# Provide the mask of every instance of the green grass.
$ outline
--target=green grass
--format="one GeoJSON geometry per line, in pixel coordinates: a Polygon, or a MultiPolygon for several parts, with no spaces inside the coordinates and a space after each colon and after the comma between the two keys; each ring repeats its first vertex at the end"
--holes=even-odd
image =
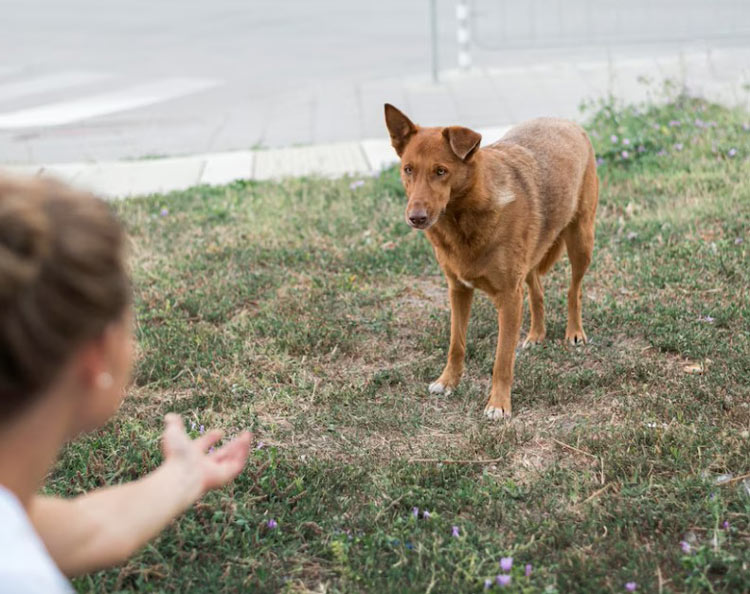
{"type": "Polygon", "coordinates": [[[230,592],[475,592],[498,573],[500,556],[514,556],[512,592],[621,592],[630,580],[643,592],[719,592],[750,592],[750,482],[716,483],[718,476],[750,473],[750,131],[742,128],[750,116],[681,97],[659,107],[598,105],[589,127],[600,157],[601,195],[594,262],[584,282],[584,325],[592,343],[576,350],[563,346],[568,265],[564,260],[544,279],[549,338],[545,346],[519,353],[514,384],[514,420],[504,424],[482,420],[497,336],[496,315],[486,297],[477,298],[469,332],[466,375],[459,389],[449,397],[429,397],[426,385],[440,373],[448,345],[449,315],[445,286],[426,239],[403,224],[404,195],[394,169],[352,191],[347,180],[298,179],[275,183],[241,183],[128,201],[116,207],[132,237],[140,354],[130,398],[107,427],[68,446],[47,483],[50,491],[67,495],[137,477],[158,465],[162,416],[174,410],[193,422],[234,432],[249,427],[266,446],[253,452],[248,468],[232,486],[206,497],[124,566],[75,580],[79,591],[230,592]],[[411,517],[414,506],[431,511],[430,519],[411,517]],[[684,372],[688,364],[703,365],[702,376],[684,372]],[[692,543],[689,555],[680,549],[682,539],[692,543]],[[522,576],[526,563],[534,564],[530,578],[522,576]],[[279,523],[276,531],[265,528],[270,517],[279,523]]]}

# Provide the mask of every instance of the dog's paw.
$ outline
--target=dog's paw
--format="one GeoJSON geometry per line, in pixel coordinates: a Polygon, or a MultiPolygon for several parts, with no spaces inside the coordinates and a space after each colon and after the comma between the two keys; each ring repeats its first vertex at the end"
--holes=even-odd
{"type": "Polygon", "coordinates": [[[510,419],[512,413],[501,408],[497,408],[491,405],[487,405],[484,410],[484,416],[488,419],[493,421],[500,419],[510,419]]]}
{"type": "Polygon", "coordinates": [[[569,345],[574,346],[581,346],[587,343],[587,338],[585,332],[581,329],[577,330],[570,330],[566,331],[566,341],[569,345]]]}
{"type": "Polygon", "coordinates": [[[522,348],[525,349],[530,348],[534,346],[541,345],[544,339],[544,335],[531,335],[527,336],[522,345],[522,348]]]}
{"type": "Polygon", "coordinates": [[[429,392],[432,394],[437,394],[450,395],[452,392],[452,388],[443,384],[439,381],[435,381],[429,385],[429,392]]]}

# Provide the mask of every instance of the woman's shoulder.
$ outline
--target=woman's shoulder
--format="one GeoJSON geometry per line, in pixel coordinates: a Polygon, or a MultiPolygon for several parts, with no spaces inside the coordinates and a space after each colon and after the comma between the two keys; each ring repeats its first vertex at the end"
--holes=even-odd
{"type": "Polygon", "coordinates": [[[55,594],[72,592],[70,585],[52,560],[28,518],[24,508],[12,492],[0,485],[0,526],[4,527],[0,533],[0,582],[3,594],[38,593],[48,593],[55,594]]]}

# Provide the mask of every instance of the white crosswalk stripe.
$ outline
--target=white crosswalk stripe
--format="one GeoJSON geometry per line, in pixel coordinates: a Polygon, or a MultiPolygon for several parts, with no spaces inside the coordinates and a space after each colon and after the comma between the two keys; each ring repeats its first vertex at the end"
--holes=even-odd
{"type": "Polygon", "coordinates": [[[198,78],[169,78],[159,81],[142,84],[76,99],[50,103],[4,113],[0,113],[0,129],[16,129],[63,125],[105,115],[155,104],[198,92],[220,85],[222,81],[198,78]]]}
{"type": "Polygon", "coordinates": [[[13,82],[0,85],[0,101],[7,101],[18,98],[90,84],[112,78],[112,76],[102,73],[79,71],[66,71],[13,82]]]}

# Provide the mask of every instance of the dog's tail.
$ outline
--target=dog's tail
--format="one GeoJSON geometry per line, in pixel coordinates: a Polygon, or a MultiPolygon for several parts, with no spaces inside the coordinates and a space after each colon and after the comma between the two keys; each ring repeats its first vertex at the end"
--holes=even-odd
{"type": "Polygon", "coordinates": [[[559,235],[546,253],[542,258],[536,268],[536,269],[540,276],[546,274],[552,266],[561,256],[564,244],[562,235],[559,235]]]}

